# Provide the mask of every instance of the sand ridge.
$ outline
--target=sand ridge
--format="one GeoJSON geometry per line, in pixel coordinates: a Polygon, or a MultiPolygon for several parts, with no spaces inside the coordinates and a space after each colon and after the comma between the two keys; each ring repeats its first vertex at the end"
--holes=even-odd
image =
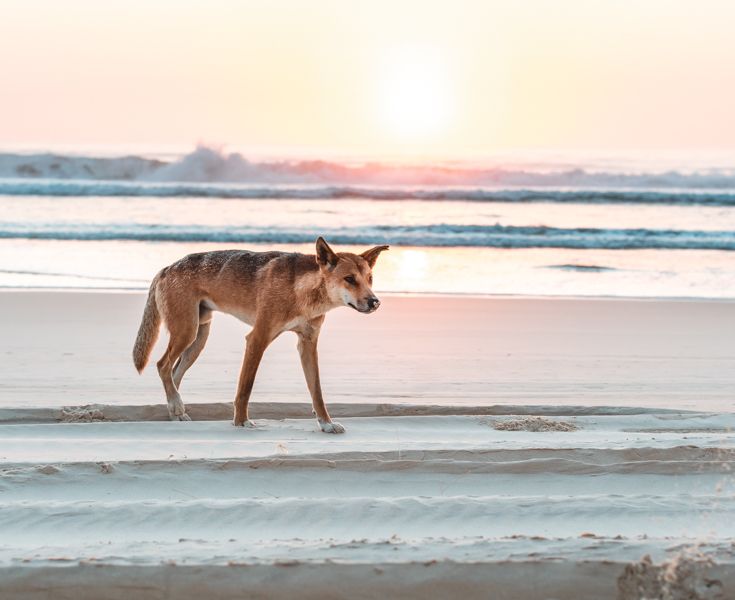
{"type": "MultiPolygon", "coordinates": [[[[308,419],[257,420],[254,430],[235,429],[226,421],[158,422],[102,421],[0,424],[0,528],[5,536],[0,555],[0,594],[9,598],[32,598],[49,584],[49,565],[64,572],[53,584],[75,598],[93,597],[104,586],[109,598],[130,593],[125,574],[148,578],[142,599],[177,590],[176,598],[194,597],[185,585],[194,569],[208,581],[206,593],[230,598],[237,581],[267,595],[295,595],[296,581],[280,576],[284,568],[302,583],[303,598],[327,593],[310,571],[312,565],[328,566],[355,586],[353,597],[367,597],[377,589],[391,589],[394,597],[444,597],[439,592],[460,575],[468,598],[484,598],[490,588],[499,590],[494,597],[543,598],[550,588],[562,598],[583,590],[589,598],[634,598],[632,590],[701,590],[727,590],[735,580],[735,484],[731,475],[735,460],[735,415],[612,412],[607,414],[573,416],[577,431],[503,431],[489,426],[489,415],[372,417],[346,417],[347,435],[326,436],[308,419]],[[697,546],[704,558],[691,564],[676,556],[697,546]],[[646,431],[664,423],[667,433],[646,431]],[[396,578],[396,566],[406,570],[404,579],[396,578]],[[541,568],[548,585],[540,584],[541,568]]],[[[540,415],[502,416],[511,421],[540,415]]],[[[717,598],[703,595],[670,597],[717,598]]]]}

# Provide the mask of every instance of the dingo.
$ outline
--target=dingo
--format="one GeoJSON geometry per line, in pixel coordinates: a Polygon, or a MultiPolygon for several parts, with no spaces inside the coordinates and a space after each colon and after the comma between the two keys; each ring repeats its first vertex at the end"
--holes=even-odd
{"type": "Polygon", "coordinates": [[[170,333],[168,347],[156,365],[166,393],[169,414],[172,420],[190,420],[178,390],[183,376],[196,360],[207,341],[213,310],[229,313],[253,327],[246,337],[246,348],[234,404],[234,425],[243,426],[248,421],[248,404],[256,373],[264,351],[275,338],[285,331],[294,331],[298,336],[298,348],[315,415],[322,431],[329,433],[344,433],[344,427],[332,421],[323,400],[318,369],[317,340],[327,311],[340,306],[348,306],[362,313],[373,313],[381,303],[372,291],[372,270],[380,253],[388,249],[387,245],[376,246],[359,255],[343,252],[335,253],[322,237],[316,240],[316,256],[285,252],[215,251],[189,255],[161,270],[153,279],[133,352],[134,365],[140,373],[147,363],[163,320],[170,333]]]}

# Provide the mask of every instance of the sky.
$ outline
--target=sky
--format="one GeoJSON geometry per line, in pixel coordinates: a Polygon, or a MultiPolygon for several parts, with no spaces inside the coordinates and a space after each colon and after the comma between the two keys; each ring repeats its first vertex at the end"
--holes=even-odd
{"type": "Polygon", "coordinates": [[[0,145],[7,147],[110,146],[190,147],[199,142],[266,152],[294,152],[372,156],[390,155],[479,156],[496,150],[524,148],[688,151],[735,148],[735,34],[735,3],[728,1],[626,0],[482,1],[344,0],[3,0],[0,4],[0,145]]]}

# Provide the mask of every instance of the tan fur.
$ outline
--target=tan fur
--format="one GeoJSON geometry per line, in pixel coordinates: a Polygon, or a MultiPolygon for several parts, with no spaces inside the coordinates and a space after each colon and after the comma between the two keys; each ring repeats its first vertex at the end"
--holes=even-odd
{"type": "Polygon", "coordinates": [[[141,323],[134,347],[133,353],[134,363],[137,370],[140,374],[148,362],[152,350],[158,338],[161,323],[160,314],[157,308],[155,298],[155,289],[157,282],[157,278],[154,278],[150,288],[141,323]]]}
{"type": "Polygon", "coordinates": [[[218,310],[232,315],[254,327],[246,337],[247,342],[234,405],[234,424],[241,426],[248,422],[248,404],[258,366],[266,347],[284,331],[296,332],[302,366],[316,416],[323,431],[340,434],[345,428],[331,420],[323,400],[319,378],[317,346],[319,333],[326,312],[339,306],[349,306],[360,312],[368,313],[376,311],[380,303],[372,291],[372,269],[378,257],[389,246],[377,246],[361,254],[335,253],[323,239],[316,241],[316,256],[281,252],[218,251],[189,255],[161,270],[153,280],[133,352],[134,363],[139,372],[143,370],[158,336],[161,322],[165,323],[170,333],[168,347],[156,365],[166,393],[171,419],[189,420],[179,393],[182,378],[200,354],[207,340],[213,311],[218,310]]]}

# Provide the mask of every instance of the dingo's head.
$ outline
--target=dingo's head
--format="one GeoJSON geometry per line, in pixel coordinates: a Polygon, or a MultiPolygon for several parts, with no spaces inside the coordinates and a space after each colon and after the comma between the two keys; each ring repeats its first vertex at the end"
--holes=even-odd
{"type": "Polygon", "coordinates": [[[316,260],[324,277],[329,297],[335,303],[350,307],[362,313],[372,313],[379,307],[380,302],[371,289],[372,283],[372,270],[381,252],[386,250],[390,247],[386,245],[376,246],[358,255],[344,252],[335,253],[323,238],[319,237],[316,242],[316,260]]]}

